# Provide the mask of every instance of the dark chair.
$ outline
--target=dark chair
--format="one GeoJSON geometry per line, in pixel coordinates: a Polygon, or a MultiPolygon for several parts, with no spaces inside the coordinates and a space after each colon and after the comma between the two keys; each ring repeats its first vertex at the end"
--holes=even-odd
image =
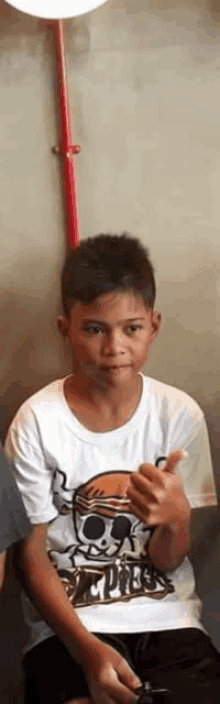
{"type": "Polygon", "coordinates": [[[201,598],[203,603],[203,621],[204,625],[211,637],[216,648],[220,651],[220,506],[213,508],[207,508],[197,509],[194,513],[192,521],[192,548],[190,556],[193,564],[196,578],[197,588],[197,592],[201,598]]]}

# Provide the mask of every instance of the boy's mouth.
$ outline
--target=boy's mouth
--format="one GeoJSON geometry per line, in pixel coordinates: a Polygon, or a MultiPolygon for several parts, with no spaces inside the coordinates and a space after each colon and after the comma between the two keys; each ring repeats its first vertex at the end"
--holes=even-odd
{"type": "Polygon", "coordinates": [[[105,371],[112,370],[119,370],[125,368],[127,368],[131,366],[130,364],[126,364],[122,365],[113,365],[105,366],[101,366],[100,369],[105,371]]]}

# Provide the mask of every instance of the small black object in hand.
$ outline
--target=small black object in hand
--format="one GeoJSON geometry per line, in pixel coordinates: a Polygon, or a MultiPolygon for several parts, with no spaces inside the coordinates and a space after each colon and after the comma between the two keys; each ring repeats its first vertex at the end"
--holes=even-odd
{"type": "Polygon", "coordinates": [[[168,700],[167,697],[170,693],[169,689],[152,687],[151,682],[146,682],[134,692],[139,696],[137,704],[168,704],[168,700]],[[163,699],[166,695],[166,700],[163,699]]]}

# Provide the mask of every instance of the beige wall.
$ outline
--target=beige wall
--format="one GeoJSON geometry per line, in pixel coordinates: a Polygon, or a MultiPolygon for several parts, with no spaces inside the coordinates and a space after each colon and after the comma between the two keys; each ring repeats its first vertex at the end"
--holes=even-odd
{"type": "MultiPolygon", "coordinates": [[[[163,315],[164,327],[149,363],[149,373],[192,394],[207,412],[215,461],[218,471],[220,416],[219,390],[220,278],[220,193],[220,16],[206,0],[111,0],[89,15],[67,22],[67,62],[75,141],[83,148],[76,161],[80,232],[81,237],[107,230],[119,232],[126,229],[141,237],[150,248],[155,263],[158,282],[158,306],[163,315]]],[[[58,278],[65,251],[65,231],[59,159],[51,154],[51,148],[58,140],[55,91],[56,87],[52,32],[43,23],[19,13],[0,2],[0,33],[1,47],[0,80],[1,111],[0,150],[1,167],[0,210],[1,249],[0,264],[1,298],[1,391],[3,424],[26,396],[58,375],[64,375],[67,368],[56,330],[55,318],[59,305],[58,278]]]]}

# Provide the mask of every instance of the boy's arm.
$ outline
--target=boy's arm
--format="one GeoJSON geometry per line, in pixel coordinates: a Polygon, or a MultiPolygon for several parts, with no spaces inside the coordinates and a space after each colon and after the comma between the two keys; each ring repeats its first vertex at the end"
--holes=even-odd
{"type": "Polygon", "coordinates": [[[47,465],[38,433],[38,426],[33,417],[32,412],[27,402],[23,406],[19,416],[15,419],[7,437],[6,444],[7,455],[14,463],[17,481],[28,514],[34,526],[24,542],[20,547],[20,566],[22,570],[21,580],[26,582],[26,588],[33,602],[48,623],[58,635],[68,650],[70,654],[83,668],[92,698],[96,704],[103,702],[107,704],[135,704],[136,699],[134,691],[140,684],[139,680],[119,653],[111,647],[101,641],[84,627],[67,595],[59,576],[48,557],[46,546],[47,528],[49,521],[53,520],[57,512],[53,503],[53,494],[51,488],[51,468],[47,465]]]}
{"type": "Polygon", "coordinates": [[[131,474],[127,494],[131,501],[131,508],[141,520],[146,522],[150,526],[156,526],[149,543],[148,552],[155,567],[163,571],[170,571],[176,568],[189,551],[190,547],[190,522],[191,510],[181,484],[180,478],[176,475],[175,470],[178,463],[184,456],[184,451],[178,450],[170,454],[163,470],[149,464],[143,464],[137,473],[131,474]]]}
{"type": "Polygon", "coordinates": [[[169,525],[157,527],[150,541],[148,552],[154,566],[161,571],[171,571],[176,569],[180,564],[186,555],[189,553],[191,544],[190,535],[190,520],[178,520],[175,527],[169,527],[169,525]]]}
{"type": "Polygon", "coordinates": [[[63,585],[56,571],[48,557],[46,550],[47,524],[40,524],[33,527],[31,532],[25,541],[21,544],[20,553],[19,565],[22,569],[26,587],[29,594],[36,607],[51,627],[55,630],[66,646],[74,659],[82,664],[83,658],[83,651],[90,647],[90,634],[83,626],[77,616],[75,611],[68,598],[63,585]]]}
{"type": "Polygon", "coordinates": [[[28,592],[38,610],[60,638],[71,655],[82,667],[86,676],[92,698],[96,704],[103,700],[108,704],[112,704],[112,701],[122,704],[135,704],[136,698],[133,692],[141,683],[118,652],[102,642],[85,628],[68,598],[64,587],[55,569],[49,559],[46,550],[47,524],[40,524],[35,526],[21,546],[20,553],[20,566],[23,572],[28,592]]]}

